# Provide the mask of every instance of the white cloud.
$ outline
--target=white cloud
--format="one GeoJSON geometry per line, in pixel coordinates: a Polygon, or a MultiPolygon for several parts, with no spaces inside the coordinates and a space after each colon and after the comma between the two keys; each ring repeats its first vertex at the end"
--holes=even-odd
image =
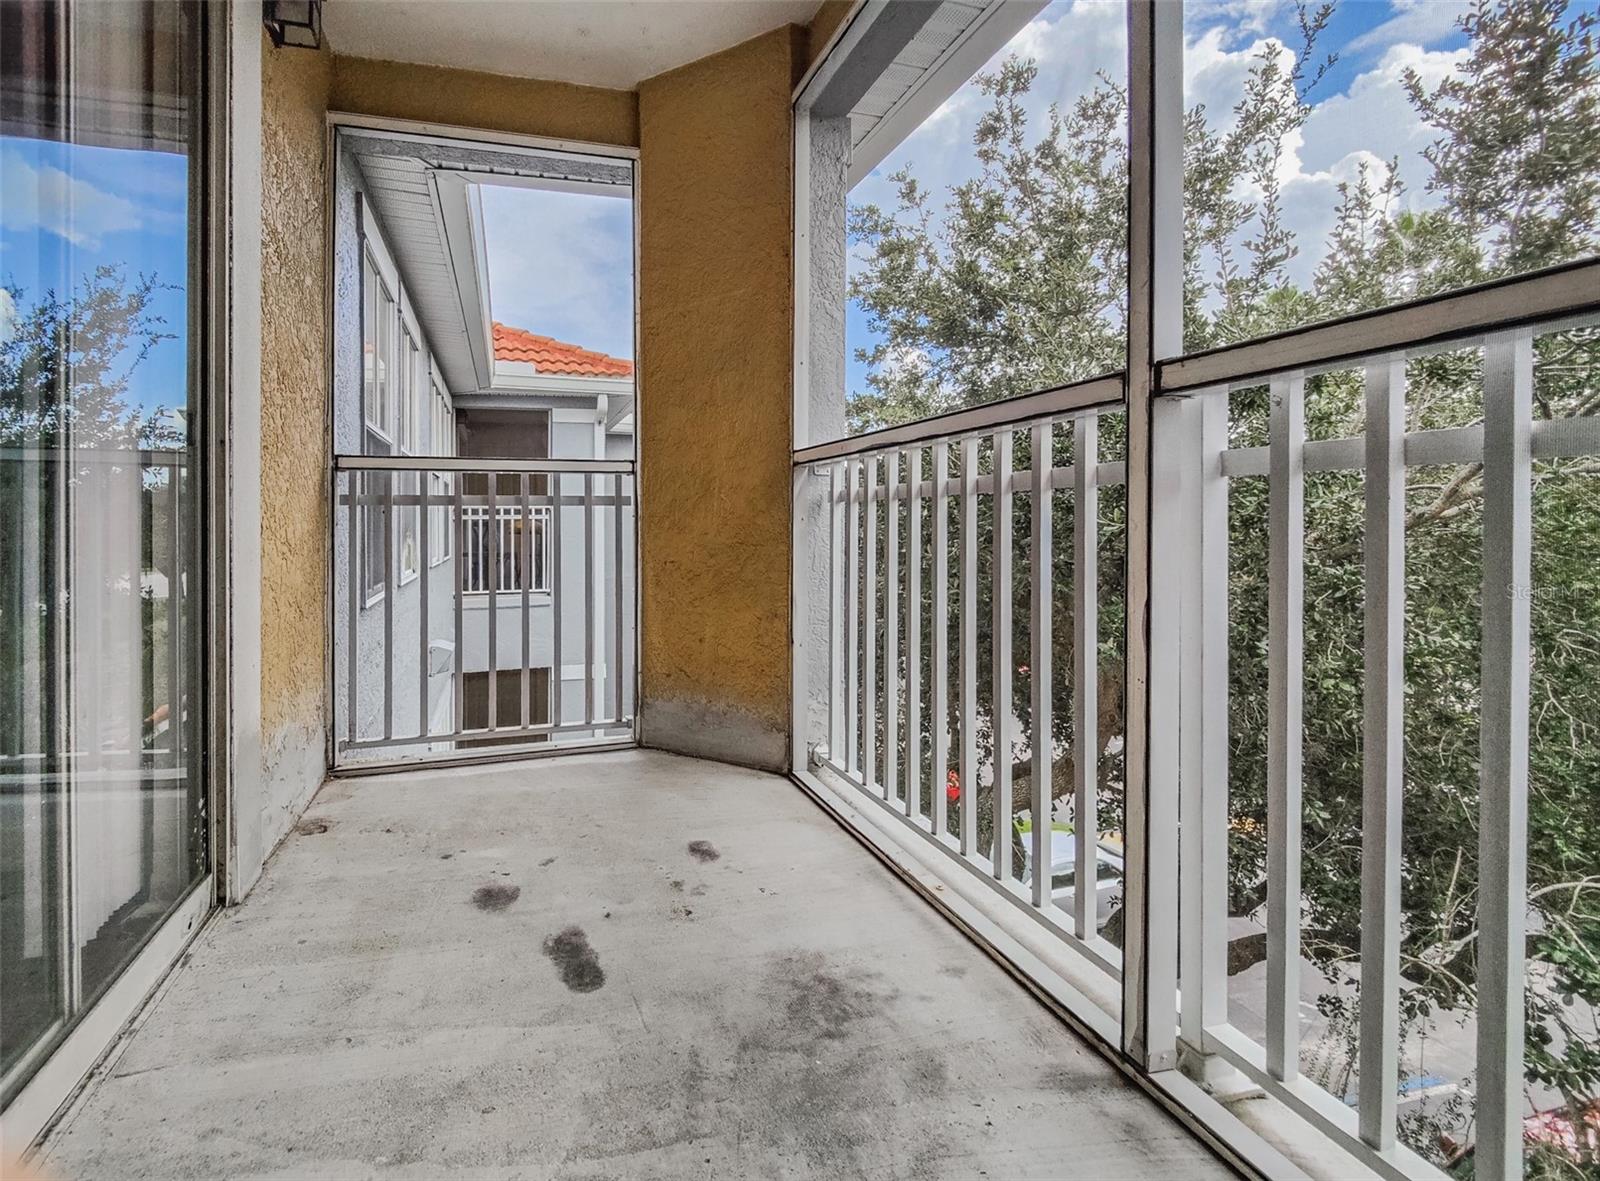
{"type": "Polygon", "coordinates": [[[485,185],[482,190],[492,314],[502,322],[617,356],[632,357],[634,336],[631,215],[628,201],[609,197],[485,185]]]}
{"type": "Polygon", "coordinates": [[[53,233],[78,246],[98,249],[102,237],[113,232],[137,229],[144,225],[139,206],[125,198],[102,190],[69,173],[48,164],[36,166],[15,150],[6,150],[0,170],[0,219],[8,230],[24,233],[39,229],[53,233]]]}
{"type": "MultiPolygon", "coordinates": [[[[1346,44],[1322,46],[1350,60],[1362,50],[1370,63],[1350,78],[1342,94],[1319,93],[1303,129],[1286,137],[1278,172],[1287,224],[1296,235],[1301,254],[1289,265],[1294,280],[1306,283],[1322,256],[1338,203],[1338,184],[1355,180],[1363,161],[1371,168],[1397,157],[1408,208],[1424,208],[1434,200],[1424,189],[1431,170],[1420,154],[1437,135],[1418,116],[1406,96],[1401,79],[1410,67],[1431,87],[1451,73],[1467,51],[1428,49],[1451,31],[1462,4],[1456,0],[1395,0],[1388,18],[1346,44]]],[[[1290,0],[1201,0],[1186,9],[1184,70],[1185,106],[1204,105],[1213,127],[1228,128],[1253,63],[1269,48],[1285,55],[1285,67],[1293,63],[1293,51],[1270,32],[1292,21],[1290,0]]],[[[1023,53],[1039,62],[1038,81],[1024,101],[1032,129],[1041,130],[1050,103],[1067,105],[1092,87],[1098,69],[1120,82],[1125,75],[1126,31],[1122,7],[1094,0],[1053,3],[990,62],[991,69],[1009,52],[1023,53]]],[[[970,137],[987,103],[971,82],[947,100],[938,113],[894,151],[851,195],[853,203],[892,206],[895,198],[887,176],[905,163],[938,204],[948,189],[978,172],[970,137]]],[[[852,251],[850,266],[854,272],[862,260],[852,251]]]]}
{"type": "Polygon", "coordinates": [[[1354,78],[1346,94],[1332,96],[1315,106],[1305,126],[1305,162],[1310,169],[1325,168],[1357,150],[1366,150],[1382,159],[1401,156],[1403,174],[1419,189],[1425,174],[1417,172],[1422,162],[1411,159],[1438,135],[1422,121],[1406,96],[1402,80],[1407,69],[1415,69],[1429,88],[1451,73],[1467,51],[1431,51],[1412,45],[1390,46],[1375,68],[1354,78]]]}
{"type": "MultiPolygon", "coordinates": [[[[1042,128],[1052,102],[1064,108],[1094,87],[1098,70],[1121,82],[1126,72],[1126,17],[1123,5],[1105,0],[1057,0],[1021,29],[986,65],[983,72],[994,72],[1012,52],[1035,60],[1039,67],[1037,82],[1023,101],[1031,128],[1042,128]]],[[[924,189],[937,196],[977,174],[978,166],[972,146],[972,133],[989,103],[974,81],[966,83],[851,192],[852,203],[893,207],[895,194],[888,177],[908,162],[924,189]]]]}
{"type": "Polygon", "coordinates": [[[1404,43],[1425,47],[1455,32],[1457,19],[1471,9],[1470,0],[1394,0],[1394,16],[1353,39],[1341,48],[1343,52],[1353,54],[1373,48],[1404,43]]]}
{"type": "Polygon", "coordinates": [[[13,337],[15,333],[18,316],[14,298],[8,289],[0,288],[0,344],[8,343],[13,337]]]}

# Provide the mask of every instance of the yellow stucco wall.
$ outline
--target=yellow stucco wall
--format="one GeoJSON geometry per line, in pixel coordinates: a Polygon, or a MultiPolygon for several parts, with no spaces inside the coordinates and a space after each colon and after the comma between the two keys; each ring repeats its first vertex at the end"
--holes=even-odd
{"type": "Polygon", "coordinates": [[[327,429],[325,270],[326,116],[329,109],[596,142],[637,145],[637,96],[633,93],[346,57],[294,49],[275,50],[263,36],[262,483],[262,717],[264,756],[270,763],[284,755],[284,744],[314,745],[316,761],[322,758],[325,700],[327,507],[325,497],[327,429]]]}
{"type": "Polygon", "coordinates": [[[331,110],[642,148],[640,409],[643,717],[646,742],[774,768],[785,763],[788,725],[789,479],[792,332],[790,90],[807,61],[808,31],[791,25],[623,92],[302,51],[268,49],[264,60],[263,455],[263,738],[269,749],[276,734],[324,726],[326,548],[325,187],[324,115],[331,110]]]}
{"type": "Polygon", "coordinates": [[[325,111],[331,73],[330,53],[274,49],[263,34],[261,499],[262,509],[262,717],[264,756],[271,764],[286,742],[314,743],[320,760],[325,711],[326,451],[324,268],[325,111]]]}
{"type": "Polygon", "coordinates": [[[828,40],[856,7],[857,0],[824,0],[813,17],[807,29],[807,66],[814,62],[827,46],[828,40]]]}
{"type": "Polygon", "coordinates": [[[792,334],[790,90],[805,53],[806,31],[792,25],[642,83],[639,96],[641,161],[640,416],[642,599],[642,729],[646,743],[771,768],[786,762],[789,690],[789,534],[792,334]]]}
{"type": "Polygon", "coordinates": [[[330,108],[340,111],[571,140],[637,147],[639,132],[637,93],[446,68],[341,56],[336,57],[330,108]]]}

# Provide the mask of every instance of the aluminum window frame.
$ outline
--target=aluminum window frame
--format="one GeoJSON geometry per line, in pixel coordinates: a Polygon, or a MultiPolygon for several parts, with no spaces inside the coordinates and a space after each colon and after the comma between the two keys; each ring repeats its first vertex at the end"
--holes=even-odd
{"type": "MultiPolygon", "coordinates": [[[[881,2],[860,2],[794,93],[794,495],[800,505],[810,464],[871,454],[969,430],[997,431],[1045,411],[1101,396],[1127,412],[1125,764],[1125,917],[1121,1023],[1114,1040],[1086,1014],[1076,1014],[1086,1032],[1136,1078],[1153,1085],[1186,1123],[1251,1171],[1280,1174],[1289,1163],[1200,1095],[1178,1070],[1181,1057],[1197,1049],[1242,1063],[1245,1051],[1218,1044],[1186,1047],[1178,1032],[1203,1029],[1214,1014],[1197,998],[1179,1014],[1179,808],[1196,836],[1216,817],[1195,808],[1205,774],[1203,745],[1180,746],[1180,723],[1194,708],[1201,675],[1197,646],[1203,622],[1179,591],[1190,564],[1205,558],[1179,505],[1193,475],[1186,460],[1216,431],[1216,391],[1293,372],[1316,372],[1358,359],[1511,339],[1516,329],[1600,314],[1600,258],[1594,257],[1214,349],[1183,352],[1183,14],[1181,5],[1155,0],[1128,0],[1129,285],[1127,367],[1101,378],[858,436],[821,440],[810,437],[810,100],[884,10],[881,2]],[[1199,774],[1186,793],[1179,781],[1199,774]]],[[[1508,1026],[1522,1000],[1514,982],[1492,992],[1476,1068],[1490,1046],[1501,1051],[1490,1065],[1494,1111],[1481,1141],[1484,1179],[1520,1177],[1522,1162],[1511,1111],[1520,1096],[1521,1045],[1508,1026]]],[[[792,627],[792,777],[825,802],[831,789],[814,775],[807,743],[807,661],[838,661],[838,652],[810,652],[801,626],[792,627]]],[[[1395,1178],[1438,1176],[1433,1167],[1375,1131],[1375,1116],[1363,1113],[1360,1136],[1344,1137],[1341,1146],[1373,1172],[1395,1178]]],[[[793,523],[792,619],[807,619],[809,588],[800,560],[811,540],[797,508],[793,523]]],[[[1496,927],[1484,936],[1515,943],[1517,851],[1498,844],[1495,857],[1511,857],[1511,897],[1496,898],[1496,927]]],[[[1520,430],[1502,413],[1492,428],[1515,441],[1520,430]]],[[[1513,733],[1495,748],[1514,762],[1519,742],[1513,733]]],[[[1183,841],[1183,854],[1198,866],[1194,839],[1183,841]]],[[[1182,974],[1215,969],[1186,959],[1182,974]]],[[[1517,635],[1514,611],[1503,627],[1517,635]]],[[[1514,707],[1518,689],[1503,687],[1514,707]]]]}

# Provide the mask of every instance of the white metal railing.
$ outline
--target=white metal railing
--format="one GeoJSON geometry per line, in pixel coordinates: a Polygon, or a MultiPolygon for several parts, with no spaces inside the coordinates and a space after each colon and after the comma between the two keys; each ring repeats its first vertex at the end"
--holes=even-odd
{"type": "Polygon", "coordinates": [[[487,593],[492,580],[497,593],[521,592],[525,571],[529,573],[531,591],[540,594],[549,593],[549,556],[551,508],[543,504],[533,506],[526,518],[518,505],[499,507],[495,535],[492,539],[488,506],[470,505],[464,507],[463,568],[464,592],[471,594],[487,593]],[[522,529],[532,529],[531,545],[523,547],[521,535],[522,529]]]}
{"type": "Polygon", "coordinates": [[[1407,468],[1473,464],[1482,479],[1481,655],[1479,660],[1478,941],[1474,1116],[1480,1141],[1493,1125],[1514,1158],[1522,1152],[1525,947],[1530,911],[1526,877],[1530,659],[1529,588],[1536,461],[1600,456],[1600,416],[1534,418],[1535,337],[1577,323],[1570,319],[1324,364],[1311,372],[1360,375],[1366,429],[1353,437],[1306,439],[1307,369],[1242,374],[1223,384],[1158,403],[1158,440],[1183,457],[1166,535],[1180,553],[1170,568],[1181,625],[1179,716],[1188,720],[1178,754],[1180,793],[1180,1038],[1191,1049],[1219,1058],[1329,1134],[1375,1171],[1393,1178],[1441,1175],[1397,1135],[1402,1076],[1401,940],[1410,920],[1401,911],[1405,728],[1407,468]],[[1302,1073],[1302,771],[1307,475],[1361,472],[1365,522],[1361,551],[1364,614],[1360,948],[1354,967],[1360,999],[1354,1071],[1361,1084],[1349,1104],[1302,1073]],[[1268,702],[1264,1037],[1244,1033],[1230,1016],[1228,991],[1229,487],[1236,481],[1265,479],[1267,488],[1268,702]],[[1448,346],[1481,348],[1482,421],[1452,428],[1407,430],[1407,362],[1448,346]],[[1269,400],[1266,444],[1229,448],[1229,393],[1266,387],[1269,400]]]}
{"type": "MultiPolygon", "coordinates": [[[[1121,734],[1108,731],[1099,700],[1101,548],[1121,544],[1120,527],[1102,519],[1101,492],[1124,484],[1123,463],[1104,460],[1101,402],[1121,398],[1121,381],[1115,377],[795,453],[812,480],[827,482],[827,728],[812,745],[812,761],[895,814],[906,826],[1052,931],[1108,979],[1120,972],[1121,949],[1102,932],[1120,891],[1119,865],[1118,824],[1104,822],[1101,798],[1120,789],[1101,774],[1104,756],[1121,748],[1121,734]],[[1057,680],[1070,681],[1068,737],[1058,741],[1054,713],[1057,680]],[[1052,603],[1061,595],[1071,596],[1070,635],[1053,634],[1052,603]],[[1026,795],[1014,794],[1013,758],[1027,777],[1026,795]],[[1026,680],[1026,727],[1018,716],[1018,676],[1026,680]],[[1015,638],[1026,633],[1027,655],[1015,660],[1015,638]],[[1062,524],[1063,561],[1056,558],[1058,522],[1062,524]],[[1019,555],[1027,580],[1016,577],[1019,555]]],[[[1111,414],[1120,440],[1120,409],[1111,414]]]]}
{"type": "Polygon", "coordinates": [[[634,478],[632,461],[584,460],[489,461],[449,458],[340,456],[335,459],[334,554],[334,679],[336,762],[341,765],[378,758],[449,757],[491,741],[497,744],[615,742],[633,737],[636,616],[634,478]],[[438,561],[440,546],[457,560],[438,561]]]}

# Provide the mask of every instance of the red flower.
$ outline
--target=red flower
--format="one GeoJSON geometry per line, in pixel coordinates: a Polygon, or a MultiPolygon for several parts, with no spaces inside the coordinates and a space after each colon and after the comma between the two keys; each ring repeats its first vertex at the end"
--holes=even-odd
{"type": "Polygon", "coordinates": [[[957,803],[960,799],[960,784],[958,773],[954,770],[949,770],[947,777],[946,793],[948,802],[957,803]]]}

